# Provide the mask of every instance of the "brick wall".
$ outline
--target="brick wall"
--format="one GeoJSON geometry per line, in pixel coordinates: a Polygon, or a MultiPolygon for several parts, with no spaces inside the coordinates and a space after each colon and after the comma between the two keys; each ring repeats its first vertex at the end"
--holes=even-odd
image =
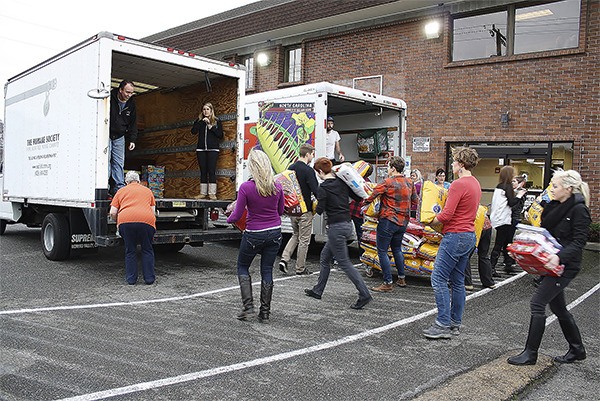
{"type": "Polygon", "coordinates": [[[600,117],[599,2],[584,2],[582,6],[582,28],[580,52],[556,51],[553,57],[516,56],[510,61],[449,63],[449,39],[447,29],[441,39],[427,40],[422,35],[423,20],[417,20],[305,41],[305,72],[304,83],[327,81],[351,86],[353,77],[383,74],[384,94],[401,98],[408,103],[407,153],[412,156],[412,165],[424,172],[433,172],[437,167],[444,166],[446,142],[475,141],[487,142],[498,141],[517,142],[559,140],[574,141],[574,167],[590,185],[593,221],[600,221],[600,204],[598,198],[600,191],[600,117]],[[427,153],[412,153],[412,140],[414,136],[431,137],[431,151],[427,153]],[[510,122],[503,126],[500,122],[500,114],[510,112],[510,122]]]}
{"type": "MultiPolygon", "coordinates": [[[[425,174],[445,165],[446,143],[451,142],[491,142],[572,141],[574,145],[574,167],[590,185],[592,220],[600,221],[600,83],[599,55],[600,27],[600,1],[582,0],[580,39],[580,49],[542,53],[543,57],[524,55],[485,60],[450,63],[450,45],[449,14],[436,15],[446,22],[441,39],[426,40],[423,33],[424,19],[415,19],[303,40],[303,84],[325,81],[351,86],[353,78],[374,75],[383,75],[383,94],[404,99],[408,106],[407,153],[412,156],[412,163],[425,174]],[[431,150],[427,153],[412,153],[412,140],[414,136],[431,138],[431,150]],[[499,116],[509,111],[510,123],[502,125],[499,116]]],[[[364,2],[354,1],[314,2],[308,11],[304,2],[293,2],[239,18],[245,23],[241,25],[227,21],[231,32],[212,26],[197,29],[168,40],[170,45],[186,48],[192,48],[238,36],[243,32],[260,32],[274,24],[279,27],[314,19],[314,11],[326,7],[334,7],[334,14],[390,2],[386,0],[364,2]],[[297,19],[282,21],[282,15],[295,15],[297,19]]],[[[255,92],[267,91],[290,85],[283,83],[285,54],[281,45],[268,49],[273,64],[266,67],[255,66],[255,92]]]]}

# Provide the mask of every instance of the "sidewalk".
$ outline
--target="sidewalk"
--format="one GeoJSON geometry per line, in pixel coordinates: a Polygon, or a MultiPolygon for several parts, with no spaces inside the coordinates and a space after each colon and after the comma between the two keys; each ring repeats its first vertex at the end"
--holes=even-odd
{"type": "Polygon", "coordinates": [[[434,389],[416,397],[413,401],[429,401],[433,400],[456,401],[471,399],[491,401],[491,400],[506,401],[513,400],[526,392],[536,382],[543,381],[557,370],[551,357],[540,354],[537,364],[528,366],[517,366],[510,365],[505,361],[508,357],[519,353],[519,350],[514,350],[492,361],[473,370],[460,375],[434,389]]]}

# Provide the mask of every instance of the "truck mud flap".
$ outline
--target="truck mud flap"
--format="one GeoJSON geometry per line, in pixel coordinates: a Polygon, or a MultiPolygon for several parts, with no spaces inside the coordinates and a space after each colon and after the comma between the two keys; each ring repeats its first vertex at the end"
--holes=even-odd
{"type": "MultiPolygon", "coordinates": [[[[183,244],[198,245],[206,241],[213,242],[228,240],[237,240],[241,239],[242,232],[232,228],[224,228],[220,229],[200,230],[185,230],[184,232],[175,230],[160,230],[155,233],[153,244],[185,243],[183,244]]],[[[123,239],[117,235],[109,235],[105,236],[99,236],[95,239],[98,245],[107,247],[116,246],[124,245],[123,239]]]]}

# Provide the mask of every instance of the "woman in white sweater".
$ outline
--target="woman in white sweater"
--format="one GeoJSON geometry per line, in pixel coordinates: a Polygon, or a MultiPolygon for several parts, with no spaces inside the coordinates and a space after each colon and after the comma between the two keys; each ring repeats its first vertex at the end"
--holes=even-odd
{"type": "Polygon", "coordinates": [[[514,170],[512,166],[505,166],[500,170],[499,179],[499,183],[495,189],[493,194],[490,217],[492,227],[496,229],[496,237],[493,249],[490,258],[493,273],[495,270],[501,251],[504,255],[505,273],[513,273],[512,263],[514,262],[506,250],[506,247],[512,239],[513,230],[512,225],[512,207],[520,202],[520,199],[525,195],[526,191],[521,189],[515,193],[512,183],[514,175],[514,170]]]}

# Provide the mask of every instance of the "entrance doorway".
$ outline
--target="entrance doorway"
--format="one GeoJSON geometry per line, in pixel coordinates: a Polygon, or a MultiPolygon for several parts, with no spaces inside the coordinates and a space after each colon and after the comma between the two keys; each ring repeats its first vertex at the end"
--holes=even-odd
{"type": "Polygon", "coordinates": [[[547,142],[513,143],[509,142],[491,143],[471,142],[473,143],[447,143],[447,153],[446,162],[447,180],[453,180],[451,165],[452,161],[451,152],[454,147],[463,146],[468,146],[477,150],[480,160],[477,166],[473,171],[473,175],[479,180],[482,188],[482,198],[481,203],[485,205],[491,204],[491,200],[493,192],[498,183],[500,169],[507,164],[514,168],[517,175],[525,175],[528,192],[528,198],[532,199],[539,194],[548,186],[553,173],[558,169],[571,169],[573,165],[573,142],[547,142]]]}

